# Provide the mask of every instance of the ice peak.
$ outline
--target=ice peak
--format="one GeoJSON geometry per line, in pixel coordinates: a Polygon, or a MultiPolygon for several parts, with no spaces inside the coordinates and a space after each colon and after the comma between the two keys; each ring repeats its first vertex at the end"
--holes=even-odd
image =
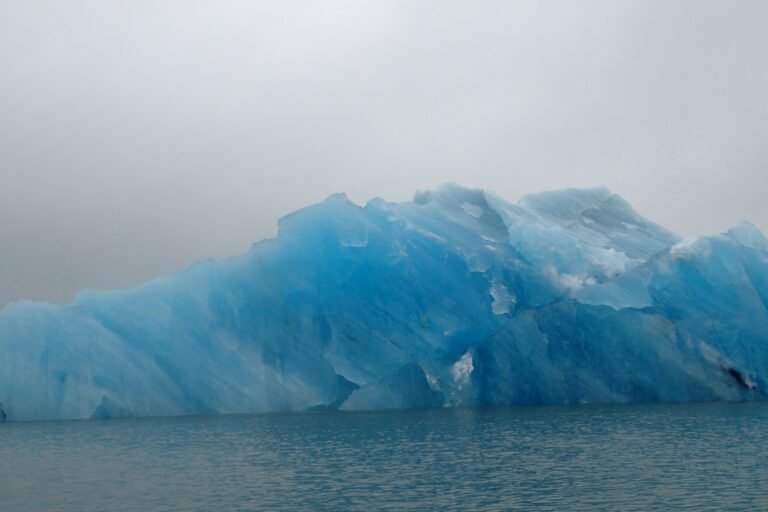
{"type": "Polygon", "coordinates": [[[338,192],[330,195],[321,203],[343,203],[354,204],[349,198],[346,193],[342,192],[338,192]]]}
{"type": "Polygon", "coordinates": [[[759,228],[750,222],[745,220],[742,220],[737,224],[726,232],[725,235],[729,238],[742,245],[753,248],[768,249],[768,240],[759,228]]]}
{"type": "Polygon", "coordinates": [[[472,204],[485,205],[485,191],[481,189],[472,189],[453,183],[445,183],[433,189],[425,191],[418,191],[414,196],[413,202],[417,204],[426,204],[434,200],[445,203],[451,203],[459,205],[468,202],[472,204]]]}
{"type": "Polygon", "coordinates": [[[590,188],[572,188],[529,194],[522,197],[519,202],[521,206],[534,210],[541,214],[562,218],[577,218],[585,212],[599,208],[606,203],[611,202],[614,206],[634,212],[629,203],[619,196],[613,193],[605,186],[590,188]]]}
{"type": "Polygon", "coordinates": [[[281,217],[278,221],[278,233],[282,235],[291,231],[298,232],[315,232],[319,226],[339,223],[354,222],[354,219],[363,209],[351,201],[345,193],[334,193],[321,202],[306,207],[281,217]]]}

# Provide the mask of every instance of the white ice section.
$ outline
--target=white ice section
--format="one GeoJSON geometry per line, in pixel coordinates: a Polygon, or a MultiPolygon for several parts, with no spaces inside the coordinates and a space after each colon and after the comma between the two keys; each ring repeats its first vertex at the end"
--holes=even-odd
{"type": "Polygon", "coordinates": [[[690,256],[694,256],[701,255],[705,256],[711,253],[709,242],[706,238],[700,237],[687,237],[670,248],[669,255],[674,258],[684,258],[690,256]]]}
{"type": "Polygon", "coordinates": [[[515,298],[504,285],[493,279],[492,285],[490,290],[490,294],[493,300],[492,305],[492,310],[495,315],[503,315],[509,313],[516,302],[515,298]]]}
{"type": "Polygon", "coordinates": [[[468,383],[474,369],[473,360],[471,353],[467,352],[452,366],[451,370],[454,382],[459,385],[464,385],[468,383]]]}

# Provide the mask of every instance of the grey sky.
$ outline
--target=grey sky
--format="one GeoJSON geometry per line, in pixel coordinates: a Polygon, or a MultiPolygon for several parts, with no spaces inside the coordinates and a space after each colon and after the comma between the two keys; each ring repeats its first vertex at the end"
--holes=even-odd
{"type": "Polygon", "coordinates": [[[0,304],[19,298],[67,301],[77,289],[125,287],[183,267],[198,259],[238,254],[257,240],[274,234],[277,217],[342,190],[359,203],[377,195],[394,201],[409,200],[415,191],[450,181],[490,189],[511,201],[528,192],[573,186],[605,185],[631,201],[640,212],[682,234],[710,234],[746,218],[768,229],[768,129],[768,1],[363,2],[359,1],[187,1],[0,1],[0,304]]]}

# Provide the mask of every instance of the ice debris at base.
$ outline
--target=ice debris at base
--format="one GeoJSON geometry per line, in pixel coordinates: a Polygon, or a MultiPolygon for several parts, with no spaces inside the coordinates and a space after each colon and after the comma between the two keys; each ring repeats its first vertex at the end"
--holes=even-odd
{"type": "Polygon", "coordinates": [[[340,194],[280,219],[278,237],[255,244],[247,254],[224,261],[207,261],[133,289],[79,294],[69,306],[19,301],[0,311],[0,396],[2,416],[19,420],[330,409],[348,410],[465,405],[748,399],[765,398],[768,387],[768,242],[756,227],[743,222],[724,234],[684,240],[638,215],[627,202],[603,188],[530,194],[514,205],[490,193],[448,185],[417,195],[412,203],[395,204],[376,199],[359,207],[340,194]]]}

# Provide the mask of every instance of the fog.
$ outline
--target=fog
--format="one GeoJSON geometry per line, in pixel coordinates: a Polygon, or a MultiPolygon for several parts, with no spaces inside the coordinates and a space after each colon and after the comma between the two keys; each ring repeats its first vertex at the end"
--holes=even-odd
{"type": "Polygon", "coordinates": [[[391,201],[410,200],[415,191],[448,182],[488,189],[511,201],[538,190],[604,185],[627,199],[643,214],[683,235],[717,233],[745,218],[768,230],[766,121],[768,117],[768,1],[363,2],[357,1],[86,2],[0,1],[0,305],[21,298],[65,302],[79,289],[126,287],[184,267],[199,259],[239,254],[259,239],[275,235],[277,218],[341,190],[361,204],[377,195],[391,201]]]}

